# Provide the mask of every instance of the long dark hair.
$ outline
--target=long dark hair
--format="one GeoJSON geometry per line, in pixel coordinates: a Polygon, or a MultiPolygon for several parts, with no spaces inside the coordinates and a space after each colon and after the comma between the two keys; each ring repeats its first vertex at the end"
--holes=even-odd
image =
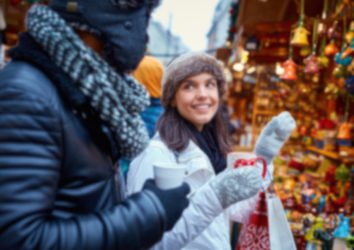
{"type": "MultiPolygon", "coordinates": [[[[162,140],[167,146],[170,150],[174,151],[179,152],[183,151],[188,145],[190,139],[197,143],[195,138],[188,125],[188,121],[183,118],[174,107],[168,106],[163,113],[157,123],[157,130],[159,133],[162,140]]],[[[214,137],[221,154],[225,156],[229,152],[230,148],[229,138],[228,131],[226,126],[222,108],[221,103],[215,115],[211,121],[203,127],[204,129],[208,129],[214,137]]]]}

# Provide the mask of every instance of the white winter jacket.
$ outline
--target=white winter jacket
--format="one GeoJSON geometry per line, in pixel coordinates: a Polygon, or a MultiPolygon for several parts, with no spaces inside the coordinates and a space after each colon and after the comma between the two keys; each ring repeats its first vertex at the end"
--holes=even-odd
{"type": "Polygon", "coordinates": [[[162,142],[157,133],[150,142],[147,148],[137,157],[130,164],[127,181],[127,186],[128,194],[132,194],[141,190],[146,179],[153,178],[153,166],[154,162],[177,162],[186,166],[188,174],[185,181],[190,184],[193,193],[190,199],[190,205],[186,208],[181,217],[172,230],[164,234],[162,240],[151,249],[180,250],[178,249],[211,250],[227,250],[231,249],[230,240],[230,220],[242,223],[246,223],[250,214],[254,209],[257,200],[257,196],[251,198],[245,201],[239,202],[223,211],[221,206],[214,192],[209,185],[204,185],[216,175],[207,155],[192,141],[190,141],[187,148],[182,152],[176,155],[162,142]]]}

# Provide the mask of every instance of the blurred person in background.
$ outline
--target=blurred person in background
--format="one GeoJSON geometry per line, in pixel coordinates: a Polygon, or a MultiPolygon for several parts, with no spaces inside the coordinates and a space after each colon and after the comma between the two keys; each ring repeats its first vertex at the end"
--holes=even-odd
{"type": "Polygon", "coordinates": [[[286,112],[274,118],[263,131],[256,145],[255,154],[264,158],[267,162],[268,174],[266,179],[262,181],[261,172],[262,168],[249,166],[235,169],[226,168],[226,156],[230,149],[228,141],[228,131],[221,100],[225,90],[225,79],[222,68],[216,59],[204,53],[187,53],[175,59],[166,67],[162,82],[163,89],[161,98],[164,111],[157,124],[157,132],[145,150],[131,162],[128,174],[127,185],[128,193],[140,192],[146,180],[154,176],[153,166],[159,162],[171,163],[171,167],[177,163],[186,167],[187,175],[184,180],[191,186],[190,204],[174,227],[170,232],[165,233],[161,241],[151,248],[168,250],[193,249],[213,250],[218,249],[231,249],[230,240],[230,220],[245,223],[253,211],[258,198],[257,194],[261,187],[267,188],[271,180],[273,170],[272,161],[296,124],[290,114],[286,112]]]}
{"type": "MultiPolygon", "coordinates": [[[[149,55],[145,55],[139,64],[136,70],[133,71],[132,75],[137,81],[143,85],[149,94],[150,98],[150,104],[145,110],[140,113],[148,132],[150,138],[154,135],[156,123],[160,116],[163,110],[160,100],[161,94],[161,81],[163,73],[163,66],[161,62],[155,58],[149,55]]],[[[119,162],[123,175],[125,178],[128,171],[131,159],[126,158],[122,158],[119,162]]]]}
{"type": "Polygon", "coordinates": [[[144,54],[147,37],[146,30],[151,12],[157,5],[158,1],[112,0],[52,0],[48,6],[36,5],[29,10],[26,19],[26,31],[20,36],[19,45],[10,51],[11,60],[0,73],[0,249],[146,249],[159,240],[164,232],[171,229],[188,203],[186,196],[189,191],[187,183],[170,190],[159,190],[152,181],[148,181],[141,192],[124,199],[116,163],[120,157],[133,157],[144,149],[149,139],[145,126],[139,115],[149,103],[149,97],[144,88],[127,74],[136,68],[144,54]]]}
{"type": "Polygon", "coordinates": [[[148,131],[150,138],[154,135],[156,123],[160,116],[163,111],[160,100],[161,94],[161,82],[164,69],[162,63],[157,59],[151,56],[147,55],[141,60],[136,70],[133,73],[133,77],[145,87],[150,96],[150,104],[141,114],[142,119],[143,119],[148,131]]]}

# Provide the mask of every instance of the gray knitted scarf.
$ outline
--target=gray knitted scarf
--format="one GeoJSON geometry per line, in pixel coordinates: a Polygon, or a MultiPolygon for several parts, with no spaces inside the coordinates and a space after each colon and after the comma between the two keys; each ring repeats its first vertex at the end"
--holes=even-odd
{"type": "Polygon", "coordinates": [[[100,119],[109,125],[111,131],[114,136],[118,150],[121,156],[125,156],[130,158],[135,156],[145,148],[149,139],[145,126],[139,114],[142,111],[149,105],[149,97],[144,87],[131,77],[127,75],[118,75],[111,66],[96,53],[85,45],[69,25],[55,12],[45,6],[39,5],[35,5],[29,10],[26,21],[28,32],[41,46],[49,55],[56,65],[60,68],[70,77],[77,87],[90,101],[91,107],[100,115],[100,119]]]}

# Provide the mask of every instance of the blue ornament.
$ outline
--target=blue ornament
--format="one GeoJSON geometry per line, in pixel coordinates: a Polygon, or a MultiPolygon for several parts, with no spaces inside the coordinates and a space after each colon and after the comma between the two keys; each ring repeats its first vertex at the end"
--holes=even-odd
{"type": "Polygon", "coordinates": [[[335,62],[338,64],[346,66],[350,65],[351,61],[352,61],[352,57],[350,56],[348,56],[344,58],[342,58],[342,52],[338,52],[335,56],[335,62]]]}
{"type": "Polygon", "coordinates": [[[345,81],[345,88],[350,94],[354,94],[354,75],[350,75],[352,76],[347,77],[345,81]]]}

